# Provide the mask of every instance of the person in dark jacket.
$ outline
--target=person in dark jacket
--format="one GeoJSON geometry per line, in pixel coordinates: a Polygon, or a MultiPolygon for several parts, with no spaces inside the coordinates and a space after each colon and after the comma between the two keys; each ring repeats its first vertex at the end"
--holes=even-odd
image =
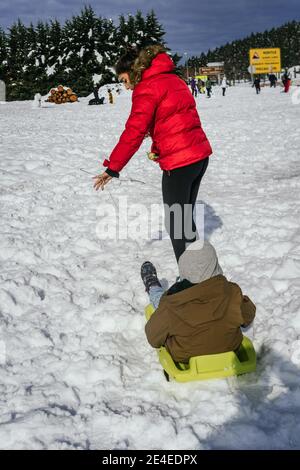
{"type": "Polygon", "coordinates": [[[252,87],[255,87],[256,91],[256,94],[259,94],[261,90],[260,82],[260,80],[261,82],[260,77],[256,77],[253,83],[252,87]]]}
{"type": "Polygon", "coordinates": [[[177,261],[185,249],[187,243],[196,240],[196,228],[193,216],[193,212],[201,180],[205,173],[208,165],[208,158],[212,152],[210,144],[202,128],[195,101],[186,83],[174,73],[175,66],[172,60],[162,45],[153,45],[139,51],[130,51],[122,57],[116,66],[116,72],[119,78],[124,84],[126,89],[133,90],[131,112],[118,143],[112,152],[109,159],[104,160],[105,172],[95,177],[94,186],[96,190],[101,189],[114,177],[118,177],[119,173],[139,148],[144,138],[148,133],[153,139],[150,155],[157,155],[155,160],[163,171],[162,182],[162,191],[165,210],[166,227],[171,239],[177,261]],[[179,208],[178,214],[175,218],[169,211],[175,203],[179,208]]]}
{"type": "Polygon", "coordinates": [[[188,362],[190,357],[201,355],[221,353],[238,349],[243,339],[241,328],[249,327],[255,316],[256,307],[248,297],[242,294],[240,287],[236,284],[227,280],[222,271],[214,247],[207,241],[198,240],[190,245],[181,256],[178,264],[181,281],[174,284],[168,291],[164,292],[158,279],[155,268],[151,262],[145,262],[141,268],[141,276],[152,303],[156,309],[146,324],[145,330],[148,341],[152,347],[158,348],[164,345],[176,362],[188,362]]]}
{"type": "Polygon", "coordinates": [[[277,78],[275,74],[273,73],[271,74],[270,74],[268,78],[269,78],[270,84],[271,89],[272,87],[276,88],[277,80],[277,78]]]}
{"type": "Polygon", "coordinates": [[[99,101],[99,87],[100,89],[99,85],[96,85],[93,90],[93,93],[96,101],[99,101]]]}
{"type": "Polygon", "coordinates": [[[99,94],[100,84],[96,85],[95,86],[93,89],[94,98],[90,100],[89,101],[89,105],[102,105],[104,102],[104,97],[99,98],[99,94]]]}
{"type": "Polygon", "coordinates": [[[206,82],[207,97],[209,98],[211,97],[212,87],[212,83],[210,79],[208,78],[206,82]]]}
{"type": "Polygon", "coordinates": [[[198,97],[197,96],[197,91],[198,93],[197,87],[197,83],[195,79],[196,78],[192,78],[191,83],[192,96],[198,97]]]}

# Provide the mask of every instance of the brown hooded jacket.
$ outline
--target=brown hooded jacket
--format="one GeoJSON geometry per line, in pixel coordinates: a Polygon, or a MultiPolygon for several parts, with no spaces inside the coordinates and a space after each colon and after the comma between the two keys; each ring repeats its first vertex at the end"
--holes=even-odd
{"type": "Polygon", "coordinates": [[[175,361],[186,362],[193,356],[221,353],[236,350],[240,345],[243,337],[240,327],[249,325],[254,320],[256,307],[248,297],[243,295],[241,289],[237,284],[230,282],[221,274],[197,284],[193,284],[184,290],[171,295],[166,293],[162,296],[159,306],[148,321],[145,328],[148,341],[155,349],[165,345],[175,361]]]}

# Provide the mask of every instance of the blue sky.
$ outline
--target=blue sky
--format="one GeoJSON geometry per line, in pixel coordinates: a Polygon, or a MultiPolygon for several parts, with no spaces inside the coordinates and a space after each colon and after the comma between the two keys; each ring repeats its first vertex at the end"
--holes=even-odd
{"type": "Polygon", "coordinates": [[[191,55],[198,55],[203,52],[232,40],[242,38],[251,33],[265,30],[292,20],[300,20],[300,0],[214,0],[210,1],[192,0],[154,0],[100,0],[96,1],[68,0],[61,2],[57,0],[0,0],[0,24],[5,30],[19,17],[27,24],[31,22],[36,23],[38,19],[47,20],[55,17],[61,21],[79,12],[84,4],[89,3],[99,15],[117,20],[120,14],[135,13],[138,8],[145,14],[153,7],[166,32],[166,40],[172,52],[187,53],[191,55]]]}

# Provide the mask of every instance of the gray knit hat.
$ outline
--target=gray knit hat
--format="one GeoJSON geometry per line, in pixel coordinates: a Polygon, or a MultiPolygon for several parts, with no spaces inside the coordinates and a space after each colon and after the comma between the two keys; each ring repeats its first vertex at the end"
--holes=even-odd
{"type": "Polygon", "coordinates": [[[180,257],[178,263],[180,276],[181,280],[186,279],[192,283],[200,283],[210,278],[224,273],[219,265],[216,252],[213,246],[207,241],[197,240],[189,245],[185,252],[180,257]]]}

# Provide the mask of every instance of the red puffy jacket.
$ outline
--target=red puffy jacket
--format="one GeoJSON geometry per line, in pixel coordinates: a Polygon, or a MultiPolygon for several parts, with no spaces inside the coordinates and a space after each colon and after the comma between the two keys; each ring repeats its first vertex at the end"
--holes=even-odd
{"type": "Polygon", "coordinates": [[[143,72],[141,81],[135,86],[132,96],[132,109],[124,130],[116,146],[110,155],[110,159],[104,161],[104,165],[114,172],[120,172],[140,146],[146,134],[150,132],[153,142],[151,151],[159,155],[158,161],[162,170],[168,170],[189,165],[210,155],[212,151],[210,144],[202,128],[195,101],[188,87],[183,80],[173,73],[174,64],[166,53],[160,53],[153,60],[150,67],[143,72]]]}

